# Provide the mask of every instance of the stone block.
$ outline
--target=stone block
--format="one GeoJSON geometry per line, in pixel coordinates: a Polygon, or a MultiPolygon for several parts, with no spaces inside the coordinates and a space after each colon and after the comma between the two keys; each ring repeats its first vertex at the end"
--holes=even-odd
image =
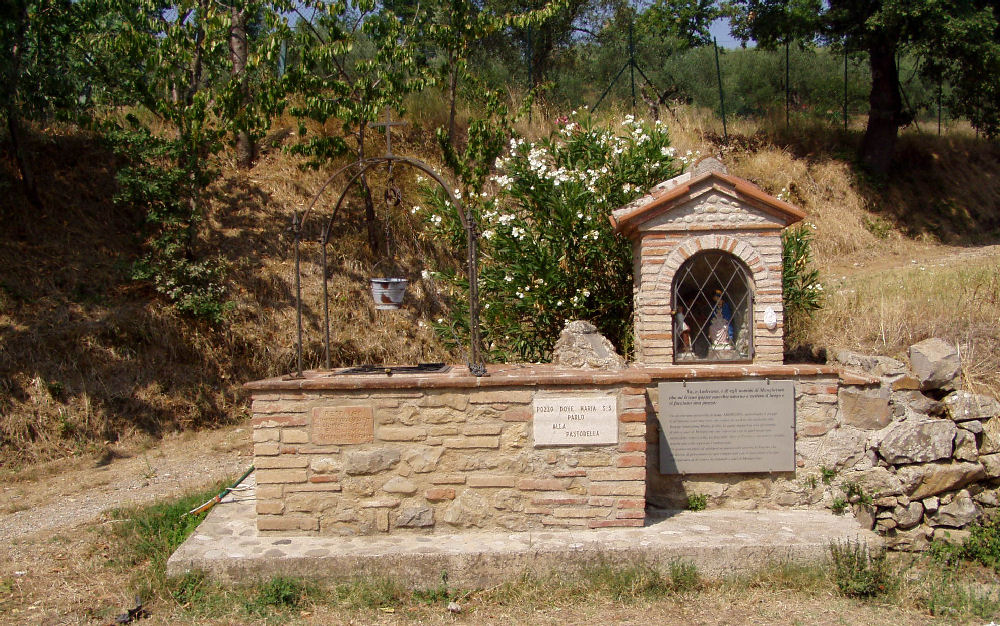
{"type": "Polygon", "coordinates": [[[588,472],[588,478],[593,481],[603,482],[608,481],[633,481],[637,480],[644,481],[646,476],[646,471],[644,465],[641,467],[606,469],[593,469],[588,472]]]}
{"type": "Polygon", "coordinates": [[[958,460],[967,461],[978,461],[978,452],[975,434],[963,429],[958,429],[955,436],[953,457],[958,460]]]}
{"type": "Polygon", "coordinates": [[[344,456],[344,471],[348,474],[355,475],[374,474],[392,468],[401,460],[401,454],[399,450],[392,448],[382,448],[373,450],[347,452],[344,456]]]}
{"type": "Polygon", "coordinates": [[[433,484],[465,484],[466,480],[466,476],[462,474],[453,474],[444,473],[440,474],[435,474],[430,477],[430,482],[433,484]]]}
{"type": "Polygon", "coordinates": [[[879,455],[890,464],[925,463],[950,458],[953,451],[953,443],[957,429],[952,421],[938,419],[910,420],[894,424],[885,433],[877,447],[879,455]]]}
{"type": "Polygon", "coordinates": [[[903,493],[903,486],[898,477],[884,467],[874,467],[867,470],[855,472],[845,472],[842,476],[844,484],[854,483],[860,487],[865,494],[875,497],[897,496],[903,493]]]}
{"type": "Polygon", "coordinates": [[[319,513],[331,508],[335,507],[340,496],[337,494],[326,492],[317,493],[301,492],[290,494],[285,500],[286,510],[299,513],[319,513]]]}
{"type": "Polygon", "coordinates": [[[279,456],[270,456],[255,458],[254,465],[257,470],[273,469],[304,468],[309,465],[309,461],[308,457],[293,455],[283,455],[279,456]]]}
{"type": "Polygon", "coordinates": [[[624,442],[618,445],[618,451],[623,453],[632,452],[646,452],[648,444],[643,441],[637,441],[635,442],[624,442]]]}
{"type": "Polygon", "coordinates": [[[319,457],[313,459],[310,464],[310,468],[317,473],[328,474],[339,470],[339,462],[335,459],[331,457],[319,457]]]}
{"type": "Polygon", "coordinates": [[[258,497],[256,504],[256,513],[259,515],[279,515],[283,513],[284,509],[284,503],[280,500],[263,500],[258,497]]]}
{"type": "Polygon", "coordinates": [[[254,443],[269,442],[275,442],[279,440],[280,434],[280,428],[258,428],[253,430],[252,435],[252,440],[254,443]]]}
{"type": "Polygon", "coordinates": [[[254,428],[269,428],[284,427],[305,426],[309,423],[306,415],[257,415],[256,411],[255,416],[252,420],[252,424],[254,428]]]}
{"type": "Polygon", "coordinates": [[[478,391],[469,395],[469,401],[474,404],[489,404],[493,403],[516,404],[525,404],[531,402],[532,398],[532,392],[527,390],[507,389],[500,389],[502,390],[478,391]]]}
{"type": "Polygon", "coordinates": [[[962,528],[977,520],[980,516],[981,512],[968,491],[964,489],[957,493],[950,503],[942,506],[933,514],[928,516],[928,521],[934,526],[939,527],[962,528]]]}
{"type": "Polygon", "coordinates": [[[444,439],[443,444],[445,448],[460,449],[473,449],[477,448],[490,449],[494,449],[499,448],[500,440],[499,436],[480,436],[476,437],[462,437],[448,438],[444,439]]]}
{"type": "Polygon", "coordinates": [[[328,493],[340,492],[344,489],[338,482],[316,483],[311,482],[315,477],[311,477],[310,482],[297,484],[289,484],[285,485],[285,491],[286,495],[290,493],[297,492],[328,493]]]}
{"type": "Polygon", "coordinates": [[[633,481],[623,481],[621,482],[597,483],[591,482],[587,489],[588,495],[597,496],[645,496],[646,490],[646,486],[643,482],[633,481]]]}
{"type": "Polygon", "coordinates": [[[1000,454],[994,454],[978,456],[978,461],[983,465],[987,478],[996,478],[1000,477],[1000,454]]]}
{"type": "Polygon", "coordinates": [[[275,469],[261,470],[259,469],[255,471],[255,477],[258,484],[275,483],[305,483],[307,479],[307,469],[275,469]]]}
{"type": "Polygon", "coordinates": [[[930,545],[930,538],[933,532],[932,528],[925,526],[921,526],[911,530],[894,529],[885,534],[884,541],[887,548],[901,551],[918,552],[927,550],[930,545]]]}
{"type": "Polygon", "coordinates": [[[309,435],[305,429],[282,429],[281,440],[283,443],[294,444],[305,444],[310,442],[309,435]]]}
{"type": "Polygon", "coordinates": [[[503,430],[503,424],[488,423],[486,424],[470,424],[463,426],[461,431],[463,435],[468,436],[500,435],[503,430]]]}
{"type": "Polygon", "coordinates": [[[590,520],[588,524],[588,528],[631,527],[640,527],[644,526],[644,519],[617,519],[613,520],[590,520]]]}
{"type": "Polygon", "coordinates": [[[480,488],[506,488],[515,487],[518,477],[516,476],[508,476],[492,474],[472,474],[467,477],[466,483],[469,487],[480,488]]]}
{"type": "Polygon", "coordinates": [[[982,438],[980,443],[979,452],[981,455],[988,454],[1000,453],[1000,417],[995,417],[985,421],[982,425],[982,438]]]}
{"type": "Polygon", "coordinates": [[[641,467],[646,467],[646,455],[624,455],[617,457],[615,465],[620,468],[641,467]]]}
{"type": "Polygon", "coordinates": [[[921,384],[921,388],[926,390],[955,388],[960,372],[960,357],[955,347],[939,338],[931,338],[910,346],[909,353],[911,369],[921,384]]]}
{"type": "Polygon", "coordinates": [[[912,501],[906,506],[897,505],[893,510],[893,516],[897,522],[898,528],[905,530],[916,527],[923,520],[924,508],[920,501],[912,501]]]}
{"type": "Polygon", "coordinates": [[[434,472],[438,467],[441,458],[444,452],[443,448],[435,447],[411,446],[404,450],[403,455],[403,459],[412,470],[417,473],[427,473],[434,472]]]}
{"type": "Polygon", "coordinates": [[[875,430],[883,428],[891,422],[891,413],[887,395],[877,390],[864,390],[854,387],[845,387],[839,390],[838,396],[840,416],[843,423],[855,427],[868,430],[875,430]]]}
{"type": "Polygon", "coordinates": [[[280,445],[275,442],[267,442],[265,443],[256,443],[254,446],[254,453],[255,457],[274,456],[280,454],[280,445]]]}
{"type": "Polygon", "coordinates": [[[975,394],[964,391],[955,391],[944,398],[943,402],[945,406],[948,417],[957,422],[963,422],[971,420],[985,421],[1000,415],[1000,402],[989,396],[975,394]]]}
{"type": "Polygon", "coordinates": [[[262,485],[258,484],[256,487],[256,496],[259,500],[280,499],[283,494],[283,484],[266,484],[262,485]]]}
{"type": "Polygon", "coordinates": [[[947,544],[959,546],[963,545],[971,535],[971,531],[967,530],[961,530],[954,528],[940,527],[934,529],[933,536],[934,541],[942,542],[947,544]]]}
{"type": "Polygon", "coordinates": [[[411,481],[401,476],[397,476],[390,479],[382,485],[382,490],[388,493],[393,493],[405,495],[412,495],[416,493],[418,489],[417,485],[411,481]]]}
{"type": "Polygon", "coordinates": [[[923,499],[927,497],[954,490],[986,477],[986,473],[982,465],[978,463],[958,462],[956,463],[933,463],[925,465],[915,465],[902,467],[897,470],[897,476],[903,484],[907,494],[912,500],[923,499]]]}
{"type": "Polygon", "coordinates": [[[426,428],[420,427],[412,427],[380,426],[376,433],[376,437],[381,441],[404,442],[421,441],[427,438],[428,433],[426,428]]]}
{"type": "Polygon", "coordinates": [[[258,516],[257,521],[257,528],[261,531],[286,531],[297,530],[314,531],[319,529],[319,520],[317,516],[297,515],[282,515],[280,516],[258,516]]]}
{"type": "Polygon", "coordinates": [[[429,393],[417,402],[418,406],[435,407],[446,407],[458,411],[464,411],[468,408],[469,400],[468,394],[447,392],[439,393],[429,393]]]}
{"type": "Polygon", "coordinates": [[[465,490],[446,508],[440,520],[452,526],[463,528],[482,526],[490,513],[490,507],[487,501],[474,490],[465,490]]]}
{"type": "Polygon", "coordinates": [[[558,508],[553,508],[552,515],[557,518],[590,518],[594,516],[594,510],[588,507],[562,507],[558,508]]]}
{"type": "Polygon", "coordinates": [[[436,487],[425,490],[424,496],[428,501],[437,502],[447,500],[452,500],[456,497],[456,492],[454,488],[447,487],[436,487]]]}
{"type": "Polygon", "coordinates": [[[403,507],[396,516],[395,525],[402,528],[424,528],[434,526],[434,512],[432,508],[425,505],[403,507]]]}
{"type": "Polygon", "coordinates": [[[564,490],[570,486],[570,479],[543,479],[534,478],[530,479],[520,479],[516,481],[516,488],[523,491],[560,491],[564,490]]]}
{"type": "Polygon", "coordinates": [[[582,453],[577,456],[578,465],[582,467],[599,467],[610,466],[612,463],[612,456],[607,453],[582,453]]]}
{"type": "Polygon", "coordinates": [[[359,503],[362,509],[372,509],[393,508],[398,507],[401,502],[399,498],[388,496],[366,500],[359,503]]]}

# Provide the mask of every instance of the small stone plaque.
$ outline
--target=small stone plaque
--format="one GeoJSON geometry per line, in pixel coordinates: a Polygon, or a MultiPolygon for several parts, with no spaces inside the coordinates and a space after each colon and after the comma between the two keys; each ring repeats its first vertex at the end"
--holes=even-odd
{"type": "Polygon", "coordinates": [[[608,445],[618,443],[618,421],[617,398],[613,396],[580,396],[578,397],[549,397],[535,398],[533,406],[533,424],[534,446],[608,445]]]}
{"type": "Polygon", "coordinates": [[[312,416],[310,438],[311,443],[319,445],[359,444],[373,442],[374,430],[373,408],[369,406],[339,406],[335,407],[317,407],[313,409],[312,416]]]}
{"type": "Polygon", "coordinates": [[[659,383],[660,472],[664,474],[695,473],[722,473],[795,471],[794,433],[795,413],[794,386],[793,381],[713,381],[709,382],[659,383]]]}

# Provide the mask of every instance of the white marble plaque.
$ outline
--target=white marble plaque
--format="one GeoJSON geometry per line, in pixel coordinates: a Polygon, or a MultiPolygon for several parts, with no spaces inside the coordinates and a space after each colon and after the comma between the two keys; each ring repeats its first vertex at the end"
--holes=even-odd
{"type": "Polygon", "coordinates": [[[794,425],[795,421],[794,381],[712,381],[708,382],[659,383],[660,472],[664,474],[697,473],[725,473],[795,471],[794,425]]]}
{"type": "Polygon", "coordinates": [[[577,396],[575,397],[535,397],[533,408],[534,446],[602,445],[618,443],[618,421],[617,398],[613,396],[577,396]]]}

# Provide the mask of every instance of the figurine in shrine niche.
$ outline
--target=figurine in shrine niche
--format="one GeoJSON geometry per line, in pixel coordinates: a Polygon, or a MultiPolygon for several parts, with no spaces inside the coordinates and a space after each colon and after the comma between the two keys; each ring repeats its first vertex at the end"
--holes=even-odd
{"type": "Polygon", "coordinates": [[[709,328],[709,335],[712,350],[729,350],[733,349],[732,309],[724,299],[721,290],[715,290],[709,328]]]}
{"type": "Polygon", "coordinates": [[[679,340],[679,353],[684,354],[692,352],[692,342],[690,328],[686,321],[686,309],[679,304],[674,314],[674,331],[679,340]]]}

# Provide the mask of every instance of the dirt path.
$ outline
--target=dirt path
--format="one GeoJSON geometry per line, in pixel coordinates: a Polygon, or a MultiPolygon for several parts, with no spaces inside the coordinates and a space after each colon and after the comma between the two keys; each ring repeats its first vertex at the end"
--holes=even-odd
{"type": "Polygon", "coordinates": [[[70,461],[72,468],[67,470],[53,463],[33,468],[13,482],[5,482],[0,490],[0,544],[39,533],[54,533],[97,520],[107,510],[130,505],[147,503],[208,486],[227,477],[237,475],[252,463],[252,451],[248,426],[170,436],[150,449],[114,449],[104,458],[93,458],[70,461]]]}

